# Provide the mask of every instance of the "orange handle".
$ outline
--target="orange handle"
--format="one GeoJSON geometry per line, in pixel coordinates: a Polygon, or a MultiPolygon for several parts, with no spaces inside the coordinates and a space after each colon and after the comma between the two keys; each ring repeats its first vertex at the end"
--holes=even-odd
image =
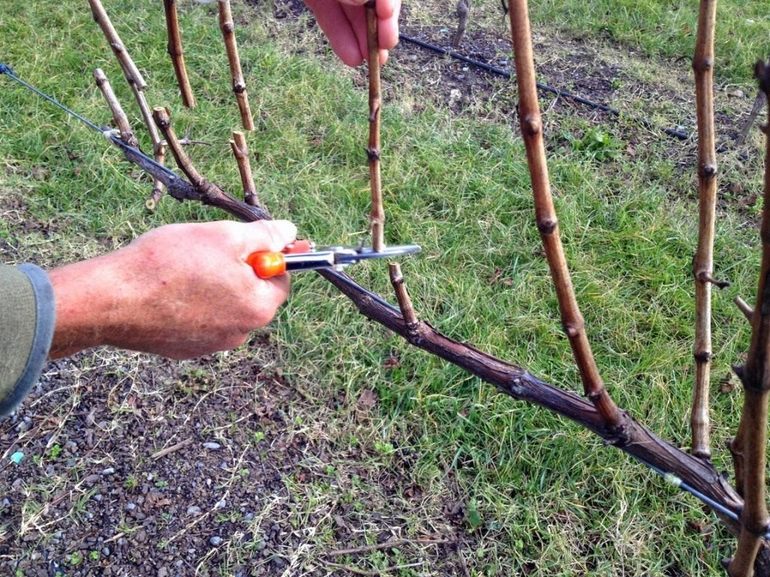
{"type": "Polygon", "coordinates": [[[253,253],[247,257],[247,263],[251,266],[258,277],[265,280],[284,274],[286,271],[286,261],[283,253],[277,252],[261,251],[253,253]]]}
{"type": "Polygon", "coordinates": [[[247,257],[246,261],[253,269],[256,275],[260,278],[266,280],[286,273],[287,267],[284,255],[287,254],[310,252],[313,246],[312,242],[308,240],[298,240],[284,247],[283,252],[260,251],[252,253],[247,257]]]}

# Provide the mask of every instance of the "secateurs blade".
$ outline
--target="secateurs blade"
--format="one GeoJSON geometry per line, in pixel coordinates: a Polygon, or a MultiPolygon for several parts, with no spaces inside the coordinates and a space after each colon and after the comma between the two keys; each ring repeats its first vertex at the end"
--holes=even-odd
{"type": "Polygon", "coordinates": [[[251,254],[247,259],[248,263],[259,277],[263,279],[268,279],[288,272],[332,268],[340,270],[347,266],[366,260],[381,258],[391,258],[420,252],[421,247],[417,245],[410,245],[390,246],[378,251],[370,247],[324,247],[316,249],[311,241],[301,240],[287,246],[282,252],[259,251],[251,254]]]}

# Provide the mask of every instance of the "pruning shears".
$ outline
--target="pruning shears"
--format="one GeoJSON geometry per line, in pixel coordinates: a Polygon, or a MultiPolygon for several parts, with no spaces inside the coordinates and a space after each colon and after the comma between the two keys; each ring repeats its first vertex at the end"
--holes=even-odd
{"type": "Polygon", "coordinates": [[[316,249],[313,242],[306,240],[298,240],[284,248],[282,252],[261,251],[250,254],[247,258],[247,262],[253,269],[259,278],[268,279],[289,272],[332,268],[336,270],[341,270],[345,267],[366,260],[382,258],[391,258],[420,252],[421,247],[417,245],[410,245],[390,246],[378,251],[370,247],[324,247],[316,249]]]}

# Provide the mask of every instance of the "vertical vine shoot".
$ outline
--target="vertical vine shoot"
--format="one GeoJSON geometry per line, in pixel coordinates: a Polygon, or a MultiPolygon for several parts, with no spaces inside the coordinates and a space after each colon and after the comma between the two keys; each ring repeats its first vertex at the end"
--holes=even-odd
{"type": "Polygon", "coordinates": [[[369,137],[367,151],[370,173],[371,202],[370,223],[372,242],[372,246],[375,251],[380,251],[385,247],[384,236],[384,229],[385,217],[383,204],[380,161],[381,157],[380,124],[382,99],[381,94],[379,47],[377,24],[376,0],[370,0],[366,5],[367,35],[369,82],[369,137]]]}

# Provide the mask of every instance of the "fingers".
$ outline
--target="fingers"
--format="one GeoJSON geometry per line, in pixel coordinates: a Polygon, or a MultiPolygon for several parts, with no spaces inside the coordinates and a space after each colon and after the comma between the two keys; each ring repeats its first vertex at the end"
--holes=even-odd
{"type": "Polygon", "coordinates": [[[296,226],[291,222],[284,220],[277,220],[273,221],[263,221],[239,224],[241,238],[239,244],[242,250],[246,255],[256,251],[281,251],[284,247],[292,242],[296,239],[296,226]]]}
{"type": "Polygon", "coordinates": [[[344,63],[352,67],[360,65],[363,61],[363,55],[356,35],[347,18],[340,3],[335,0],[305,0],[308,6],[314,14],[318,23],[328,38],[333,50],[344,63]]]}
{"type": "Polygon", "coordinates": [[[368,52],[367,25],[366,14],[365,9],[359,6],[351,6],[346,4],[342,4],[342,9],[350,26],[353,31],[357,43],[357,47],[361,58],[366,59],[368,52]]]}
{"type": "MultiPolygon", "coordinates": [[[[377,3],[378,37],[380,63],[384,65],[388,58],[388,50],[396,46],[399,40],[398,17],[400,9],[400,0],[393,0],[389,2],[381,1],[377,3]]],[[[366,11],[359,6],[343,5],[343,10],[355,33],[362,56],[365,60],[368,54],[366,11]]]]}
{"type": "MultiPolygon", "coordinates": [[[[377,2],[378,30],[378,36],[380,48],[385,50],[394,48],[398,44],[399,38],[399,33],[398,20],[401,4],[401,0],[393,0],[389,1],[381,1],[377,2]]],[[[387,60],[387,52],[385,58],[387,60]]]]}
{"type": "MultiPolygon", "coordinates": [[[[333,50],[344,63],[350,66],[358,66],[365,60],[368,53],[366,34],[366,19],[364,7],[366,0],[305,0],[306,5],[312,10],[319,25],[327,36],[333,50]]],[[[383,65],[388,59],[388,50],[396,46],[399,39],[398,19],[402,0],[378,0],[376,4],[378,23],[378,31],[380,51],[380,61],[383,65]]]]}
{"type": "Polygon", "coordinates": [[[291,278],[289,274],[284,274],[265,281],[257,282],[255,288],[252,300],[254,317],[249,319],[249,325],[243,328],[247,331],[269,324],[273,319],[279,307],[285,302],[289,295],[291,278]]]}

